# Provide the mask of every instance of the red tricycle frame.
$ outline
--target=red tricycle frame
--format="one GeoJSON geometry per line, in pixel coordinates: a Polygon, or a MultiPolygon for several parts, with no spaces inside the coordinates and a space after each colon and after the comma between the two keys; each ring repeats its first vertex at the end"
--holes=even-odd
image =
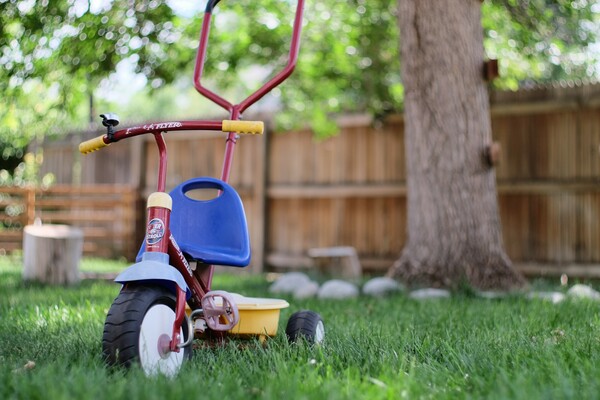
{"type": "MultiPolygon", "coordinates": [[[[159,164],[157,193],[164,193],[166,189],[167,149],[163,134],[170,131],[211,130],[221,130],[227,132],[226,146],[221,175],[221,180],[228,183],[235,147],[239,138],[238,133],[259,133],[263,126],[253,122],[240,121],[242,113],[290,76],[296,66],[299,50],[303,16],[304,0],[298,0],[293,26],[292,38],[287,63],[283,70],[238,104],[233,104],[209,89],[202,84],[202,80],[213,9],[220,0],[208,0],[201,30],[193,80],[195,88],[200,94],[229,112],[231,121],[208,121],[204,120],[157,122],[115,131],[108,125],[108,134],[81,144],[80,149],[85,154],[120,140],[144,134],[153,134],[159,151],[159,164]]],[[[181,345],[179,332],[185,317],[185,308],[186,300],[192,310],[201,309],[201,300],[211,289],[214,266],[200,263],[193,270],[170,232],[169,222],[171,210],[163,203],[149,201],[147,223],[149,231],[152,220],[164,221],[163,234],[169,240],[160,240],[155,245],[146,241],[146,252],[168,254],[169,264],[176,268],[183,277],[191,293],[191,296],[179,285],[176,297],[175,320],[172,337],[168,344],[169,350],[178,352],[181,345]]],[[[187,334],[193,336],[193,331],[187,334]]]]}

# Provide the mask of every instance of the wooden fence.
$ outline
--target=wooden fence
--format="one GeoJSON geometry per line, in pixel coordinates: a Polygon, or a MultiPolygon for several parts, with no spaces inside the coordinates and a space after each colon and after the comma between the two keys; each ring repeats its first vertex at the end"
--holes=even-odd
{"type": "Polygon", "coordinates": [[[399,253],[405,240],[406,208],[405,168],[402,119],[390,119],[382,127],[374,128],[369,118],[355,118],[340,122],[343,130],[338,136],[322,141],[314,140],[310,131],[305,131],[271,136],[269,144],[269,161],[267,193],[269,217],[266,251],[270,265],[282,267],[288,265],[309,265],[310,261],[306,256],[307,249],[315,247],[352,246],[357,249],[363,266],[369,269],[387,268],[399,253]]]}
{"type": "MultiPolygon", "coordinates": [[[[310,265],[307,250],[314,247],[355,246],[366,270],[384,271],[399,254],[406,239],[406,202],[404,138],[404,124],[401,116],[392,117],[381,123],[362,115],[340,119],[341,131],[337,136],[321,141],[315,139],[309,130],[283,133],[269,132],[264,138],[242,137],[238,145],[230,181],[240,192],[247,211],[253,246],[253,267],[260,270],[264,264],[272,268],[281,268],[310,265]]],[[[500,210],[506,249],[513,260],[525,271],[555,273],[572,270],[578,275],[598,274],[600,262],[600,229],[597,222],[600,215],[600,84],[575,87],[542,88],[514,93],[495,92],[491,94],[493,138],[502,145],[500,165],[496,168],[500,210]]],[[[84,183],[116,181],[138,187],[142,197],[153,190],[157,167],[154,143],[150,139],[115,144],[107,152],[97,152],[84,161],[82,177],[84,183]]],[[[219,176],[224,147],[224,137],[215,134],[178,132],[167,134],[170,158],[167,186],[172,187],[183,180],[200,175],[219,176]]],[[[53,148],[45,150],[45,165],[54,164],[53,148]]],[[[61,162],[67,163],[68,156],[63,153],[61,162]]]]}
{"type": "Polygon", "coordinates": [[[4,211],[0,216],[0,252],[6,253],[22,248],[23,228],[39,218],[41,222],[52,224],[65,224],[81,228],[84,234],[84,254],[102,257],[117,258],[125,254],[131,257],[139,243],[136,233],[137,223],[137,192],[131,186],[98,185],[76,187],[68,185],[58,185],[48,189],[0,187],[0,208],[4,211]]]}

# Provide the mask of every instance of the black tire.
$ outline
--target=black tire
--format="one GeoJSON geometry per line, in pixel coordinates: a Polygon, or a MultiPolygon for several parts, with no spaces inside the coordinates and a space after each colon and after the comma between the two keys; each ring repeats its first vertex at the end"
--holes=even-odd
{"type": "Polygon", "coordinates": [[[319,344],[324,340],[325,332],[323,321],[321,317],[318,313],[309,310],[305,310],[294,313],[289,319],[286,328],[286,333],[289,343],[295,343],[304,340],[310,344],[319,344]]]}
{"type": "MultiPolygon", "coordinates": [[[[170,316],[170,312],[164,306],[168,307],[173,313],[173,322],[176,301],[173,293],[161,286],[135,285],[130,284],[123,288],[113,303],[108,313],[104,327],[102,346],[104,359],[109,366],[123,366],[128,368],[134,365],[140,365],[145,372],[150,375],[158,372],[167,375],[173,375],[177,373],[183,362],[191,358],[192,350],[190,345],[182,349],[183,357],[177,353],[173,353],[161,358],[168,361],[157,361],[157,363],[169,363],[167,367],[155,364],[151,365],[141,347],[147,347],[151,348],[154,346],[144,346],[139,343],[145,343],[145,334],[140,341],[143,323],[148,314],[149,321],[146,323],[156,327],[160,323],[159,319],[152,319],[153,314],[158,310],[170,316]]],[[[161,330],[170,337],[173,323],[156,328],[161,330]]],[[[182,327],[184,342],[189,337],[188,324],[184,321],[182,327]]],[[[154,341],[157,344],[153,347],[158,347],[158,341],[154,341]]]]}

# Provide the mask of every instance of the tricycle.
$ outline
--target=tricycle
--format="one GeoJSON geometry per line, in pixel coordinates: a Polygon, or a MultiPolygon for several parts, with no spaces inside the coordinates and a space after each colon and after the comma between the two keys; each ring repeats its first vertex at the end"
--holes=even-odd
{"type": "MultiPolygon", "coordinates": [[[[157,190],[147,198],[146,236],[135,262],[114,279],[123,286],[106,316],[102,342],[103,356],[109,366],[121,365],[127,367],[139,364],[147,375],[162,374],[173,377],[192,353],[194,338],[218,343],[229,337],[256,337],[262,341],[277,334],[280,310],[290,305],[283,299],[252,298],[220,290],[212,290],[214,265],[244,267],[249,264],[251,256],[246,218],[240,196],[228,182],[235,147],[241,134],[263,134],[264,124],[260,121],[241,121],[242,113],[282,82],[293,72],[298,57],[304,0],[297,1],[291,44],[287,63],[284,69],[240,103],[233,104],[204,86],[201,81],[205,60],[212,13],[219,0],[209,0],[204,14],[194,72],[194,86],[199,93],[226,110],[231,118],[227,120],[200,120],[153,122],[118,130],[119,117],[109,112],[101,115],[106,134],[79,144],[80,153],[87,154],[119,141],[146,134],[153,134],[158,150],[159,161],[157,190]],[[167,147],[163,134],[174,131],[216,131],[226,132],[225,155],[220,179],[209,177],[198,177],[185,181],[166,193],[167,147]],[[201,200],[189,194],[198,190],[211,190],[217,193],[215,197],[201,200]]],[[[305,340],[312,344],[322,342],[325,336],[323,320],[315,311],[303,310],[292,314],[286,326],[286,335],[291,342],[305,340]]]]}

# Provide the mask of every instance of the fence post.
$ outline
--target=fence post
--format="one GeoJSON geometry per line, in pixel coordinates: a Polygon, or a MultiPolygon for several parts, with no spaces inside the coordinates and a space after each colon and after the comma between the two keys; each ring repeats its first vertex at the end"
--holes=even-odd
{"type": "Polygon", "coordinates": [[[26,205],[27,225],[33,224],[35,220],[35,206],[36,192],[37,188],[33,185],[29,185],[26,189],[26,205]]]}

